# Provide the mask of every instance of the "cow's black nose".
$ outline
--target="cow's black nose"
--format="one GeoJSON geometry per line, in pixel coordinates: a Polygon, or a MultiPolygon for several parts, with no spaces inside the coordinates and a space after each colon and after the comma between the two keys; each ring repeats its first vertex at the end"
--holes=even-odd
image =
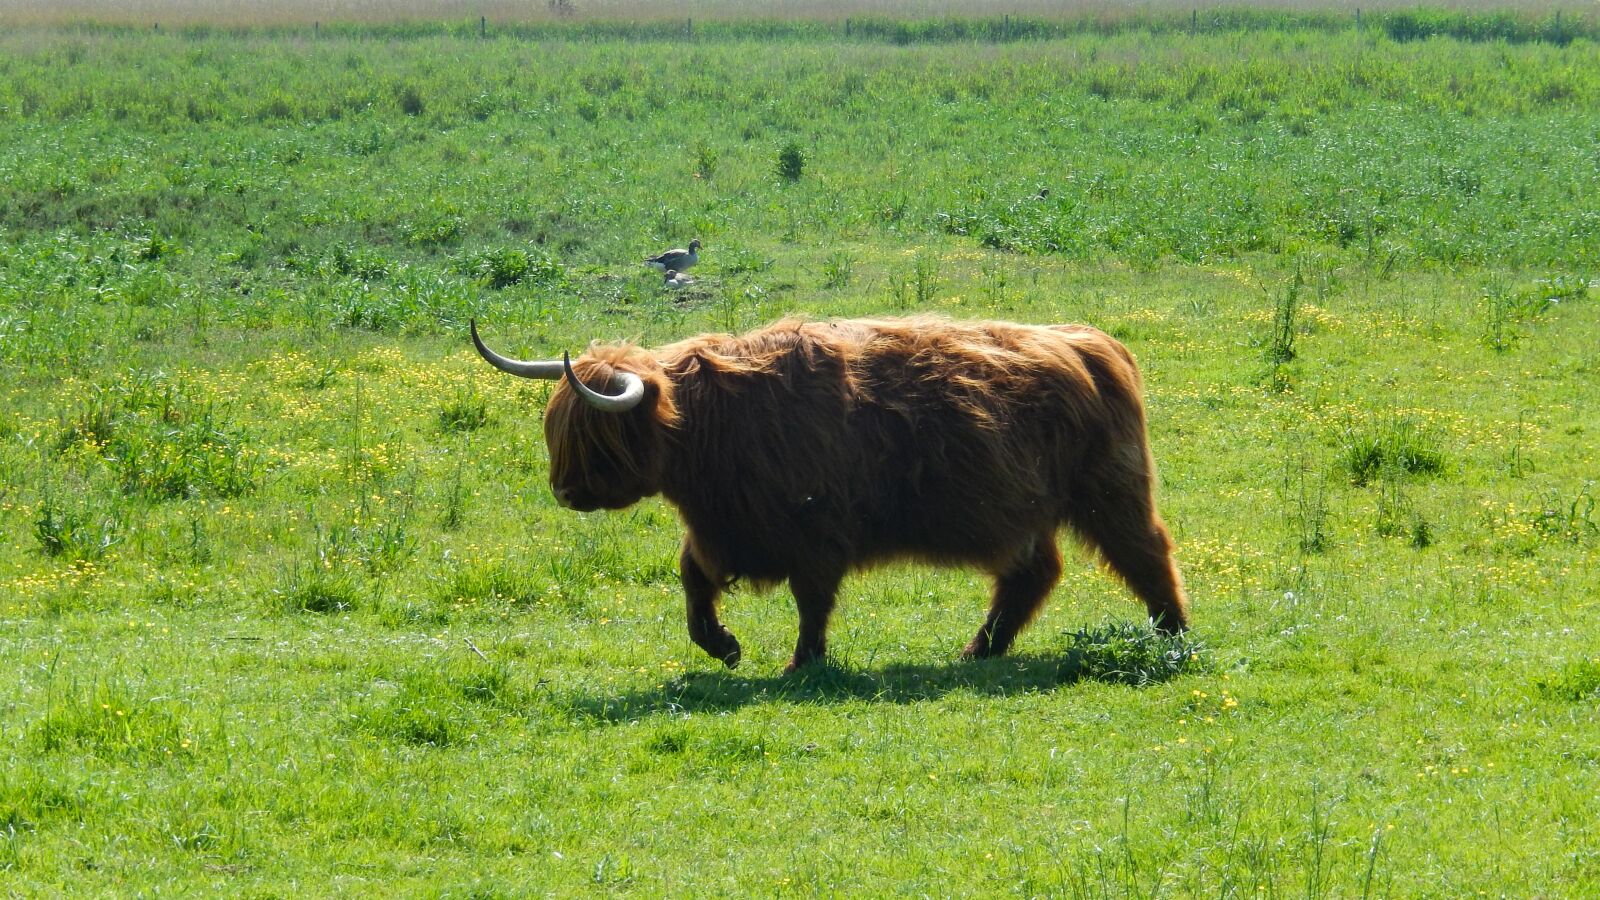
{"type": "Polygon", "coordinates": [[[564,487],[558,487],[552,486],[552,491],[558,504],[566,508],[578,511],[592,511],[599,508],[601,504],[595,496],[584,490],[564,487]]]}

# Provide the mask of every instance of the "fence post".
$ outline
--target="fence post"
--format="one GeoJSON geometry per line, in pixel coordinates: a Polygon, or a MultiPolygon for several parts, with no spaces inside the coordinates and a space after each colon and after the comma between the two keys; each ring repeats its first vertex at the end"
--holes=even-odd
{"type": "Polygon", "coordinates": [[[486,37],[486,16],[480,16],[480,38],[486,37]]]}
{"type": "Polygon", "coordinates": [[[1361,10],[1358,6],[1355,10],[1355,19],[1356,27],[1359,32],[1362,28],[1361,10]]]}
{"type": "Polygon", "coordinates": [[[1005,14],[1003,22],[1002,35],[1002,41],[1008,41],[1010,34],[1010,18],[1009,14],[1005,14]]]}
{"type": "Polygon", "coordinates": [[[846,37],[849,38],[852,32],[852,24],[850,19],[846,18],[844,25],[844,32],[846,37]]]}
{"type": "Polygon", "coordinates": [[[320,21],[314,21],[314,38],[320,37],[320,21]]]}
{"type": "Polygon", "coordinates": [[[685,33],[686,37],[692,38],[693,34],[693,26],[692,17],[686,19],[686,28],[685,33]]]}

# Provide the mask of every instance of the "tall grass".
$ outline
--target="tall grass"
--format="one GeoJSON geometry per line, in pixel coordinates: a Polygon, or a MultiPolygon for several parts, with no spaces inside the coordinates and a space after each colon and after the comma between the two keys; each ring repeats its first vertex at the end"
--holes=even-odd
{"type": "Polygon", "coordinates": [[[1108,35],[1132,31],[1182,35],[1274,29],[1319,33],[1369,29],[1401,42],[1440,37],[1477,42],[1547,42],[1561,44],[1597,36],[1597,19],[1579,4],[1546,3],[1511,9],[1495,2],[1414,4],[1408,0],[1376,0],[1368,3],[1227,5],[1157,2],[1134,7],[1103,2],[1050,4],[1035,0],[1002,3],[992,0],[887,5],[866,0],[821,0],[772,6],[741,0],[638,4],[635,0],[592,0],[586,3],[477,4],[466,10],[445,0],[419,0],[386,8],[348,2],[284,0],[267,9],[241,4],[200,4],[187,0],[152,0],[130,3],[79,2],[51,5],[24,0],[7,9],[0,24],[70,24],[117,32],[167,28],[186,37],[248,32],[321,38],[346,36],[407,37],[445,34],[463,37],[509,36],[523,39],[633,40],[840,39],[897,44],[1045,40],[1085,34],[1108,35]]]}
{"type": "MultiPolygon", "coordinates": [[[[1431,42],[1408,45],[1344,31],[1306,46],[1296,32],[1268,29],[1177,38],[1138,30],[1006,46],[990,61],[959,45],[923,45],[890,52],[805,38],[776,58],[752,37],[698,43],[686,54],[660,41],[641,42],[625,66],[591,40],[330,35],[315,43],[275,42],[260,35],[114,35],[90,31],[11,39],[0,96],[8,184],[0,224],[13,238],[0,255],[0,279],[49,286],[10,312],[22,334],[79,335],[75,347],[92,350],[96,307],[59,302],[83,284],[105,300],[128,298],[155,330],[175,306],[189,312],[183,328],[200,331],[212,317],[283,321],[289,298],[319,307],[333,324],[380,331],[458,326],[469,314],[534,309],[583,284],[582,267],[631,259],[656,240],[716,239],[716,256],[729,261],[759,234],[819,240],[841,230],[868,237],[943,233],[998,249],[1151,266],[1168,259],[1199,262],[1311,250],[1393,266],[1547,264],[1599,254],[1600,218],[1582,199],[1600,188],[1580,142],[1600,98],[1591,49],[1431,42]],[[665,209],[667,230],[617,232],[610,223],[626,210],[665,209]],[[61,148],[105,133],[80,167],[61,148]],[[804,148],[800,169],[776,166],[773,147],[804,148]],[[855,111],[819,128],[816,109],[855,111]],[[462,62],[438,71],[430,61],[443,53],[462,62]],[[1501,166],[1505,158],[1542,160],[1539,166],[1501,166]]],[[[0,351],[13,359],[44,351],[12,331],[0,351]]]]}

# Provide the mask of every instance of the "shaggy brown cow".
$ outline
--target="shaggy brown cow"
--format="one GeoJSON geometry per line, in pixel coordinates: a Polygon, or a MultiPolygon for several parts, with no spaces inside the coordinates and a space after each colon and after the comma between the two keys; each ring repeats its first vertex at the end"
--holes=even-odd
{"type": "Polygon", "coordinates": [[[740,660],[740,644],[717,616],[717,598],[736,579],[768,584],[788,580],[799,612],[799,637],[789,670],[823,657],[829,616],[842,578],[853,569],[897,558],[982,567],[996,579],[989,615],[963,653],[974,658],[1003,654],[1040,609],[1063,569],[1055,534],[1064,523],[1092,546],[1144,602],[1157,627],[1170,633],[1188,627],[1187,601],[1171,556],[1172,542],[1156,510],[1139,375],[1130,353],[1113,338],[1088,326],[1033,326],[924,317],[898,320],[786,321],[742,336],[704,335],[652,350],[629,345],[593,346],[576,361],[523,362],[496,355],[471,331],[477,349],[493,366],[523,377],[561,379],[548,404],[544,426],[551,459],[550,481],[557,501],[575,510],[618,509],[659,493],[676,506],[688,528],[680,559],[690,637],[731,668],[740,660]]]}

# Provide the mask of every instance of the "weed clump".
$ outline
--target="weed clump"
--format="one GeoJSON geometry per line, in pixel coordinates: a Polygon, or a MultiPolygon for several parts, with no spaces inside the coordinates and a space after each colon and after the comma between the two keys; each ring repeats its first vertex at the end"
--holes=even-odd
{"type": "Polygon", "coordinates": [[[1415,476],[1431,476],[1443,474],[1447,458],[1431,436],[1409,419],[1395,419],[1375,431],[1347,434],[1341,465],[1355,486],[1366,486],[1386,471],[1415,476]]]}
{"type": "Polygon", "coordinates": [[[1387,487],[1380,493],[1376,523],[1374,529],[1379,536],[1387,538],[1403,538],[1413,549],[1424,549],[1434,544],[1436,540],[1433,526],[1415,507],[1408,496],[1395,485],[1387,487]]]}
{"type": "Polygon", "coordinates": [[[1484,318],[1482,339],[1486,345],[1496,352],[1506,352],[1514,346],[1521,335],[1519,325],[1533,320],[1547,311],[1564,303],[1571,303],[1587,299],[1590,288],[1589,279],[1579,276],[1558,274],[1518,289],[1513,289],[1497,280],[1486,286],[1480,299],[1484,318]]]}
{"type": "Polygon", "coordinates": [[[806,164],[806,160],[804,152],[797,142],[791,140],[783,145],[778,152],[775,170],[780,179],[790,182],[798,181],[803,175],[806,164]]]}
{"type": "Polygon", "coordinates": [[[1536,681],[1539,692],[1549,698],[1576,702],[1600,698],[1600,657],[1570,661],[1558,671],[1536,681]]]}
{"type": "Polygon", "coordinates": [[[299,613],[330,614],[346,612],[355,609],[359,602],[359,587],[355,579],[347,573],[313,566],[294,571],[275,593],[284,612],[299,613]]]}
{"type": "Polygon", "coordinates": [[[1162,634],[1149,625],[1140,623],[1114,623],[1097,628],[1080,630],[1069,635],[1069,644],[1061,670],[1061,679],[1066,682],[1087,679],[1137,686],[1165,682],[1180,675],[1202,671],[1207,667],[1203,658],[1204,645],[1185,634],[1170,635],[1162,634]]]}
{"type": "Polygon", "coordinates": [[[439,425],[445,432],[463,433],[477,430],[487,425],[490,419],[487,401],[480,395],[473,391],[458,391],[455,397],[445,403],[439,410],[439,425]]]}
{"type": "Polygon", "coordinates": [[[700,142],[695,145],[694,152],[694,173],[696,177],[705,180],[711,179],[715,172],[719,161],[719,154],[715,149],[707,144],[700,142]]]}
{"type": "Polygon", "coordinates": [[[462,272],[495,289],[501,289],[525,282],[534,283],[548,283],[560,281],[564,276],[564,270],[558,262],[544,255],[520,247],[493,249],[470,255],[462,260],[459,267],[462,272]]]}
{"type": "Polygon", "coordinates": [[[822,264],[823,280],[823,287],[829,289],[846,287],[852,280],[854,271],[854,258],[848,253],[841,251],[830,255],[822,264]]]}
{"type": "Polygon", "coordinates": [[[938,258],[932,251],[922,251],[916,255],[913,271],[913,284],[915,292],[916,304],[920,307],[932,302],[938,287],[938,258]]]}
{"type": "Polygon", "coordinates": [[[405,115],[414,117],[422,114],[425,110],[425,104],[420,91],[414,84],[403,84],[396,91],[397,102],[401,110],[405,115]]]}
{"type": "Polygon", "coordinates": [[[223,418],[216,405],[186,386],[157,377],[132,376],[101,386],[73,420],[64,427],[56,445],[62,452],[81,446],[92,451],[118,474],[125,495],[153,500],[167,500],[200,497],[232,498],[249,494],[257,488],[264,462],[247,437],[223,418]]]}
{"type": "Polygon", "coordinates": [[[1302,554],[1320,554],[1328,549],[1332,541],[1328,508],[1326,479],[1320,476],[1312,477],[1308,466],[1302,463],[1298,470],[1287,474],[1280,490],[1286,511],[1286,523],[1302,554]]]}
{"type": "Polygon", "coordinates": [[[1274,303],[1272,328],[1266,343],[1265,358],[1270,365],[1280,366],[1294,360],[1298,356],[1295,348],[1296,328],[1296,318],[1299,311],[1301,290],[1304,285],[1304,278],[1299,268],[1274,303]]]}
{"type": "Polygon", "coordinates": [[[1585,482],[1576,493],[1569,497],[1565,496],[1558,490],[1552,489],[1544,493],[1533,521],[1534,530],[1543,538],[1566,543],[1577,544],[1600,537],[1600,524],[1594,517],[1597,502],[1593,492],[1593,482],[1585,482]]]}
{"type": "Polygon", "coordinates": [[[208,406],[189,427],[162,435],[134,432],[127,433],[113,446],[119,455],[114,457],[122,473],[124,489],[127,494],[162,500],[199,496],[234,497],[251,493],[257,484],[261,467],[259,459],[239,434],[214,426],[211,411],[208,406]]]}
{"type": "Polygon", "coordinates": [[[73,561],[94,560],[104,557],[111,548],[121,540],[123,528],[120,516],[114,508],[98,510],[83,504],[67,504],[53,497],[47,497],[43,502],[34,523],[34,534],[42,552],[47,556],[73,561]]]}
{"type": "Polygon", "coordinates": [[[372,249],[344,244],[339,244],[334,247],[328,262],[333,271],[339,275],[354,277],[364,281],[378,281],[387,278],[391,269],[391,264],[383,255],[372,249]]]}
{"type": "Polygon", "coordinates": [[[408,243],[421,247],[442,245],[452,243],[460,239],[465,232],[467,223],[465,218],[454,212],[447,212],[442,214],[422,217],[405,225],[402,229],[408,243]]]}
{"type": "Polygon", "coordinates": [[[363,728],[374,735],[414,746],[445,748],[463,743],[470,733],[469,728],[449,711],[423,704],[396,702],[386,706],[369,710],[360,715],[358,721],[363,728]]]}
{"type": "Polygon", "coordinates": [[[527,570],[504,562],[478,564],[468,563],[459,567],[440,584],[436,593],[439,602],[459,605],[486,604],[514,606],[524,606],[536,603],[545,596],[547,585],[527,570]]]}
{"type": "Polygon", "coordinates": [[[53,699],[51,707],[44,717],[33,726],[28,738],[34,746],[46,753],[68,752],[75,749],[102,755],[118,755],[151,758],[190,752],[193,741],[184,737],[184,726],[169,708],[156,700],[139,700],[121,683],[97,680],[85,693],[73,692],[66,697],[53,699]]]}

